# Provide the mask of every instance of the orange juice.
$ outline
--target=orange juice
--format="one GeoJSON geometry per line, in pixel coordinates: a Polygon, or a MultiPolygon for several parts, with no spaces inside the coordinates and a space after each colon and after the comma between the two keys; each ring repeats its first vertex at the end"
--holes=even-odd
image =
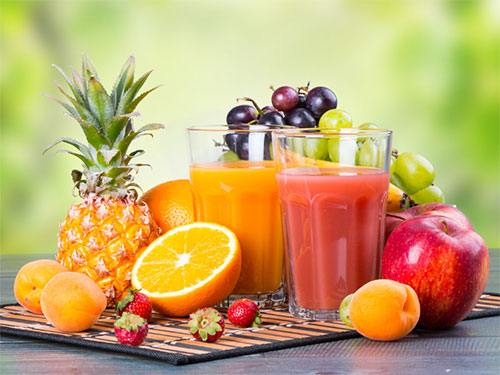
{"type": "Polygon", "coordinates": [[[242,268],[240,278],[232,294],[264,294],[274,292],[282,286],[282,280],[284,256],[278,190],[273,161],[238,161],[234,162],[220,162],[196,163],[190,166],[190,179],[193,191],[195,220],[200,221],[214,222],[230,228],[238,237],[242,252],[242,268]]]}

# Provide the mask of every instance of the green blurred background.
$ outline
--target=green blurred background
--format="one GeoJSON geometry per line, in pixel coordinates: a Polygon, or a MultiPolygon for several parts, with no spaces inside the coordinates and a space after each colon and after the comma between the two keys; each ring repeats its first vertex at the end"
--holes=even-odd
{"type": "Polygon", "coordinates": [[[370,120],[394,131],[394,147],[402,151],[413,151],[425,155],[436,168],[436,183],[445,192],[447,203],[454,204],[467,215],[489,247],[499,247],[500,180],[499,121],[499,37],[500,9],[498,1],[314,1],[286,0],[230,1],[142,1],[1,1],[0,122],[1,253],[56,253],[58,225],[64,218],[70,205],[79,199],[72,196],[71,170],[80,164],[76,158],[52,151],[42,156],[42,151],[58,137],[67,136],[84,140],[75,121],[63,115],[63,108],[43,97],[39,93],[60,97],[53,81],[63,81],[51,64],[79,68],[82,51],[89,55],[107,87],[112,85],[122,65],[130,54],[135,54],[138,74],[154,68],[148,87],[164,84],[138,107],[143,116],[135,123],[164,122],[167,128],[137,142],[147,151],[141,159],[153,167],[143,169],[137,178],[144,190],[169,179],[187,178],[188,159],[185,126],[222,123],[237,97],[250,96],[265,106],[270,100],[269,85],[321,85],[333,88],[339,99],[339,108],[349,111],[356,125],[370,120]]]}

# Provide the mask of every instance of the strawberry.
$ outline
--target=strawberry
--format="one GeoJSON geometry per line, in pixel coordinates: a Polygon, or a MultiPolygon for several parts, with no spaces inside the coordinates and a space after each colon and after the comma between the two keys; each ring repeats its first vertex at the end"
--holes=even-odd
{"type": "Polygon", "coordinates": [[[213,342],[220,338],[224,331],[225,324],[223,316],[214,308],[209,307],[209,308],[198,309],[195,313],[190,314],[188,322],[189,330],[193,337],[201,341],[213,342]]]}
{"type": "Polygon", "coordinates": [[[151,319],[152,311],[152,307],[148,296],[142,293],[137,290],[129,289],[129,293],[120,301],[116,305],[116,311],[118,316],[122,316],[123,312],[130,312],[143,318],[148,321],[151,319]]]}
{"type": "Polygon", "coordinates": [[[120,343],[129,345],[136,346],[140,345],[145,339],[147,335],[148,331],[148,324],[146,320],[139,316],[129,312],[124,312],[120,318],[115,322],[114,327],[115,336],[120,343]]]}
{"type": "Polygon", "coordinates": [[[227,312],[228,318],[231,323],[237,326],[244,327],[258,327],[261,322],[260,312],[257,305],[252,301],[248,299],[242,298],[234,301],[229,308],[227,312]]]}

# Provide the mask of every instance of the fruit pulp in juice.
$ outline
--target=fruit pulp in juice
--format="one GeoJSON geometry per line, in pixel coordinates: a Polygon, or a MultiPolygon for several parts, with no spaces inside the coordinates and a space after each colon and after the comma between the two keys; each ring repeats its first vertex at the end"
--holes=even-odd
{"type": "Polygon", "coordinates": [[[226,226],[234,232],[239,240],[242,253],[242,268],[239,280],[232,294],[247,294],[268,293],[278,290],[282,282],[284,255],[278,191],[273,161],[238,161],[234,162],[221,162],[201,163],[190,166],[190,179],[192,187],[195,208],[194,212],[195,220],[213,222],[226,226]]]}
{"type": "Polygon", "coordinates": [[[311,310],[338,310],[340,303],[346,295],[354,292],[368,281],[378,278],[379,274],[384,228],[386,200],[388,194],[389,174],[379,169],[359,167],[341,167],[336,169],[326,168],[299,168],[286,170],[277,174],[279,193],[284,213],[285,241],[287,249],[287,270],[290,294],[297,306],[311,310]]]}

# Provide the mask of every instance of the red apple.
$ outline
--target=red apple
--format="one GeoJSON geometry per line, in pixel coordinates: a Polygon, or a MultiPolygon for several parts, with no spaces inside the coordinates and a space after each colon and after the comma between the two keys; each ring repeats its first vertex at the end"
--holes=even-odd
{"type": "Polygon", "coordinates": [[[466,216],[459,210],[453,206],[440,203],[428,203],[430,204],[418,205],[399,213],[387,213],[385,225],[385,238],[386,242],[392,232],[399,224],[405,220],[416,216],[425,215],[438,215],[447,217],[455,220],[458,224],[467,229],[474,230],[472,225],[466,216]]]}
{"type": "Polygon", "coordinates": [[[489,267],[489,257],[487,248],[483,240],[471,227],[446,216],[431,214],[420,214],[401,223],[395,228],[387,240],[382,257],[381,278],[391,279],[411,286],[417,293],[421,306],[421,313],[419,324],[424,327],[434,329],[453,327],[467,316],[479,299],[486,285],[489,267]]]}

